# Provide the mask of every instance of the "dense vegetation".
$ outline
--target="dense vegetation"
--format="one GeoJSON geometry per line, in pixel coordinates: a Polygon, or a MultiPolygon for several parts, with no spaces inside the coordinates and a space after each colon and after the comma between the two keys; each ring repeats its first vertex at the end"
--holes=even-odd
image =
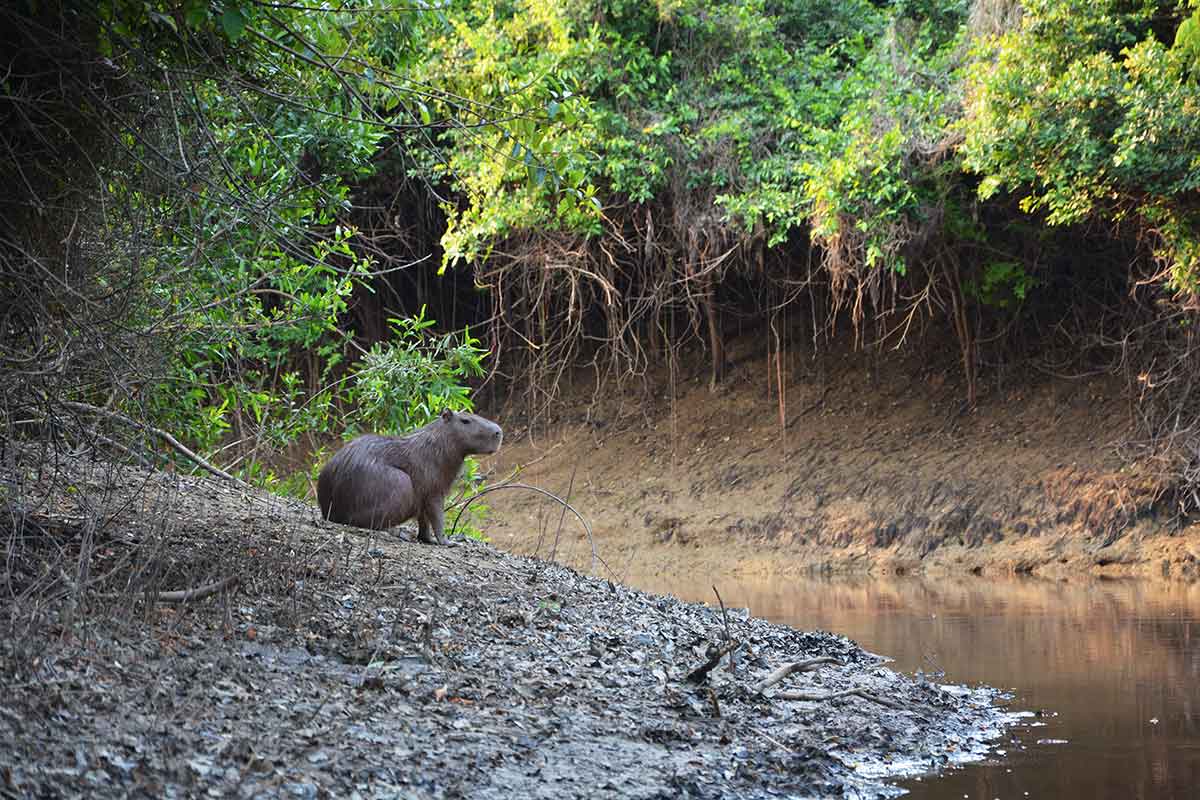
{"type": "Polygon", "coordinates": [[[978,401],[996,364],[1066,346],[1077,365],[1125,372],[1139,398],[1147,449],[1179,487],[1191,483],[1200,443],[1193,335],[1200,262],[1200,2],[1046,0],[745,1],[469,0],[430,3],[207,0],[78,2],[19,0],[0,11],[5,73],[0,89],[6,194],[0,212],[0,362],[4,441],[33,438],[140,459],[153,459],[155,428],[166,430],[247,477],[279,486],[268,465],[291,443],[364,427],[403,429],[470,401],[465,384],[484,375],[542,409],[571,365],[591,364],[599,380],[642,374],[697,341],[708,355],[712,382],[724,379],[726,337],[750,328],[771,355],[844,326],[870,346],[935,346],[915,333],[944,328],[957,341],[969,405],[978,401]]]}

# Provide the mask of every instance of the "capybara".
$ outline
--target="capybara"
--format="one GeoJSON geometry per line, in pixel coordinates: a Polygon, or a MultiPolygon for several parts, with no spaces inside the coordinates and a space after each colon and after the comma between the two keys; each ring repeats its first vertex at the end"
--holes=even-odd
{"type": "Polygon", "coordinates": [[[502,443],[502,430],[496,423],[475,414],[456,412],[446,409],[437,419],[407,435],[400,436],[362,435],[349,442],[326,463],[319,475],[317,493],[323,516],[329,521],[382,530],[417,517],[420,541],[433,544],[446,544],[443,531],[445,498],[467,455],[495,453],[502,443]]]}

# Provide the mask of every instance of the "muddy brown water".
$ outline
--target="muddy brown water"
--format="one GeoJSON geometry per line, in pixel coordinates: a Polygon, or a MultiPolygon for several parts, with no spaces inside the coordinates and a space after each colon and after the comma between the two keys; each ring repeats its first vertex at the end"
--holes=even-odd
{"type": "MultiPolygon", "coordinates": [[[[987,760],[936,776],[903,783],[916,800],[1062,798],[1179,800],[1200,798],[1200,586],[1144,582],[904,578],[835,578],[722,578],[715,581],[727,606],[749,607],[755,615],[807,629],[819,628],[845,635],[869,650],[894,658],[893,667],[904,672],[944,673],[943,683],[987,683],[1011,691],[1010,709],[1032,711],[987,760]]],[[[694,575],[688,580],[636,574],[626,581],[646,590],[670,593],[682,599],[713,603],[712,581],[694,575]]]]}

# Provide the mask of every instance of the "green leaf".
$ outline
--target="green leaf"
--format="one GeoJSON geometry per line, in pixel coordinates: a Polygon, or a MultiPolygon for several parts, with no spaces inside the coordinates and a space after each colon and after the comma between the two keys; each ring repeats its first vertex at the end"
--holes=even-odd
{"type": "Polygon", "coordinates": [[[184,15],[185,24],[190,28],[196,29],[200,27],[208,18],[209,11],[207,3],[202,0],[190,0],[185,4],[184,15]]]}
{"type": "Polygon", "coordinates": [[[246,21],[243,13],[240,9],[234,8],[230,8],[225,10],[221,17],[221,25],[227,36],[232,41],[236,41],[240,38],[244,31],[246,21]]]}

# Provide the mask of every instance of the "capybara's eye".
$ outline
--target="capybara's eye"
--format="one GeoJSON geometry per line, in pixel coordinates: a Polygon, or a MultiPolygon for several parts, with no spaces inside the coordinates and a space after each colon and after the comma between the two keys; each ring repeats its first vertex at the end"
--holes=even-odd
{"type": "Polygon", "coordinates": [[[469,418],[465,417],[460,417],[460,421],[465,425],[470,424],[471,420],[469,418]]]}

